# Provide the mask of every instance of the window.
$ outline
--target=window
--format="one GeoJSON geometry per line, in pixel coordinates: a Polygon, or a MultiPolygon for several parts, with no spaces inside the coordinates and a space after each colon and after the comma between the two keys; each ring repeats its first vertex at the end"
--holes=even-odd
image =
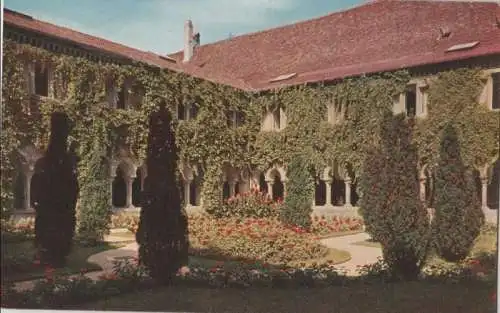
{"type": "Polygon", "coordinates": [[[117,95],[116,106],[117,109],[126,109],[126,98],[127,88],[124,83],[117,95]]]}
{"type": "Polygon", "coordinates": [[[241,112],[237,111],[236,113],[235,111],[236,127],[242,127],[245,121],[245,116],[243,112],[241,112]]]}
{"type": "Polygon", "coordinates": [[[198,112],[198,105],[195,103],[191,103],[190,107],[189,108],[189,119],[196,119],[198,112]]]}
{"type": "Polygon", "coordinates": [[[34,89],[35,94],[41,96],[48,97],[49,87],[49,75],[47,67],[41,64],[36,63],[34,71],[35,89],[35,91],[34,89]]]}
{"type": "Polygon", "coordinates": [[[242,126],[244,123],[244,114],[241,112],[233,110],[229,110],[226,114],[227,126],[231,128],[236,128],[242,126]]]}
{"type": "Polygon", "coordinates": [[[184,120],[185,118],[185,107],[183,103],[179,103],[177,107],[177,116],[178,120],[184,120]]]}
{"type": "Polygon", "coordinates": [[[500,109],[500,73],[496,73],[492,74],[492,110],[496,110],[500,109]]]}
{"type": "Polygon", "coordinates": [[[276,130],[280,130],[281,128],[281,110],[279,106],[275,111],[273,111],[274,129],[276,130]]]}
{"type": "Polygon", "coordinates": [[[235,111],[231,110],[230,110],[226,112],[226,121],[227,127],[231,128],[234,127],[235,121],[234,119],[235,115],[235,111]]]}
{"type": "Polygon", "coordinates": [[[416,113],[417,99],[417,94],[416,85],[411,85],[407,90],[405,94],[405,111],[407,116],[410,117],[414,117],[416,113]]]}

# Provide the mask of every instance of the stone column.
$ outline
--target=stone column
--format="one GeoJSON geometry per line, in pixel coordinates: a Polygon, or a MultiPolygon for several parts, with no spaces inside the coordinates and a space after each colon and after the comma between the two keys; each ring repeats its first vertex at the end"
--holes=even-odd
{"type": "Polygon", "coordinates": [[[266,181],[268,190],[268,194],[272,200],[273,197],[273,192],[272,188],[274,183],[271,179],[270,181],[266,181]]]}
{"type": "Polygon", "coordinates": [[[332,184],[332,180],[325,180],[325,185],[326,193],[325,206],[331,206],[332,204],[331,194],[332,184]]]}
{"type": "Polygon", "coordinates": [[[228,181],[229,189],[229,195],[230,197],[234,197],[235,195],[235,191],[236,181],[232,180],[230,181],[228,181]]]}
{"type": "Polygon", "coordinates": [[[112,209],[113,207],[113,186],[114,180],[116,176],[117,175],[111,175],[110,178],[110,186],[109,184],[110,191],[110,195],[111,195],[109,200],[110,202],[109,204],[112,209]]]}
{"type": "Polygon", "coordinates": [[[126,202],[125,207],[127,208],[131,208],[132,206],[132,191],[133,181],[135,177],[131,176],[125,178],[126,186],[126,202]]]}
{"type": "Polygon", "coordinates": [[[345,207],[350,207],[352,206],[351,201],[351,184],[352,182],[350,177],[346,177],[345,182],[345,207]]]}
{"type": "Polygon", "coordinates": [[[25,178],[24,181],[24,202],[23,209],[26,210],[30,210],[31,208],[31,181],[34,173],[35,172],[30,170],[24,173],[25,178]]]}
{"type": "Polygon", "coordinates": [[[484,212],[485,210],[485,214],[489,209],[487,203],[487,193],[488,181],[488,177],[484,176],[483,176],[480,178],[481,182],[481,205],[484,212]]]}
{"type": "Polygon", "coordinates": [[[191,181],[189,180],[185,180],[184,183],[184,202],[186,207],[189,206],[190,206],[190,185],[191,181]]]}

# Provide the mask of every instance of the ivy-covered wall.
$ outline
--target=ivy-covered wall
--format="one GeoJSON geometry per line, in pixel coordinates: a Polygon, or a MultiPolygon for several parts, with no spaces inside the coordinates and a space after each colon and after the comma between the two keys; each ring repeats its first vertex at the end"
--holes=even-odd
{"type": "MultiPolygon", "coordinates": [[[[301,86],[260,93],[250,93],[139,63],[124,65],[97,62],[70,56],[59,55],[41,49],[4,40],[4,50],[1,151],[2,155],[2,208],[9,208],[16,169],[15,149],[31,142],[42,150],[47,144],[49,114],[56,110],[66,111],[74,123],[70,140],[78,142],[81,157],[92,152],[91,139],[100,135],[111,157],[118,146],[126,146],[136,160],[144,160],[147,132],[147,116],[164,100],[175,115],[179,103],[195,103],[199,106],[197,118],[186,121],[176,121],[174,125],[180,152],[180,163],[195,165],[203,171],[203,198],[206,209],[220,204],[222,187],[221,176],[223,166],[229,165],[236,168],[264,170],[277,163],[286,165],[295,151],[304,153],[319,173],[334,161],[350,171],[353,177],[360,172],[366,148],[377,143],[381,118],[385,112],[393,109],[394,97],[403,92],[411,77],[407,71],[346,79],[332,85],[301,86]],[[53,98],[34,98],[27,93],[24,66],[26,62],[43,62],[53,69],[53,98]],[[120,87],[125,80],[133,82],[131,90],[142,95],[142,102],[127,110],[114,109],[107,103],[106,84],[110,80],[120,87]],[[288,126],[280,132],[261,132],[261,123],[264,113],[279,106],[285,110],[288,126]],[[327,109],[332,102],[342,104],[346,112],[342,122],[333,125],[327,121],[327,109]],[[243,112],[245,123],[239,127],[228,127],[227,113],[234,110],[243,112]],[[98,123],[105,127],[89,127],[98,123]],[[94,134],[95,129],[106,130],[94,134]]],[[[435,164],[439,135],[445,124],[453,123],[459,131],[465,163],[479,168],[498,159],[500,113],[491,111],[477,100],[483,84],[480,69],[458,69],[438,74],[429,87],[428,117],[417,121],[416,139],[420,152],[421,164],[435,164]]],[[[80,180],[85,182],[85,158],[80,159],[80,180]]]]}

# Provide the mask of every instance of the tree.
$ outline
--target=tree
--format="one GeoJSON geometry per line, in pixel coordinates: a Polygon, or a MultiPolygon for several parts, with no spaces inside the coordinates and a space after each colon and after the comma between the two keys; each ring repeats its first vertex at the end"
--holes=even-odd
{"type": "Polygon", "coordinates": [[[298,154],[293,157],[288,167],[288,177],[289,181],[287,185],[285,201],[279,216],[280,220],[285,224],[298,226],[307,229],[311,226],[312,201],[312,197],[314,190],[314,183],[313,176],[308,163],[304,157],[298,154]]]}
{"type": "Polygon", "coordinates": [[[63,267],[67,256],[70,252],[76,223],[75,213],[76,203],[78,196],[78,186],[76,165],[76,157],[73,152],[67,152],[67,140],[70,130],[69,119],[65,113],[56,112],[51,115],[51,130],[48,148],[44,156],[37,162],[32,183],[36,186],[32,189],[33,193],[34,207],[36,212],[35,219],[35,242],[42,262],[55,267],[63,267]]]}
{"type": "Polygon", "coordinates": [[[417,152],[411,141],[412,125],[412,120],[405,120],[404,115],[392,116],[391,112],[384,119],[382,127],[380,145],[375,147],[368,153],[363,166],[363,172],[360,178],[359,185],[362,192],[362,196],[359,202],[360,212],[365,221],[366,229],[373,239],[381,243],[384,260],[389,266],[392,275],[395,279],[412,280],[417,278],[426,259],[428,247],[428,216],[425,208],[419,199],[419,186],[417,166],[417,152]]]}
{"type": "Polygon", "coordinates": [[[484,223],[484,214],[477,196],[472,170],[467,168],[462,162],[459,143],[455,129],[449,124],[444,130],[441,143],[439,162],[435,174],[435,216],[432,223],[433,241],[436,252],[447,261],[454,262],[462,260],[468,255],[481,228],[484,223]]]}
{"type": "MultiPolygon", "coordinates": [[[[81,194],[78,213],[78,238],[90,245],[94,245],[103,240],[105,235],[109,233],[109,225],[111,220],[110,209],[110,202],[111,196],[110,192],[108,168],[106,158],[106,147],[103,145],[101,136],[95,136],[90,151],[84,155],[82,162],[85,166],[85,173],[82,173],[83,179],[83,183],[81,189],[81,194]]],[[[101,131],[96,131],[100,135],[106,135],[101,131]]],[[[97,128],[102,128],[97,125],[93,125],[97,128]]]]}
{"type": "Polygon", "coordinates": [[[171,128],[172,115],[163,104],[158,111],[151,114],[149,125],[148,147],[146,161],[148,172],[145,180],[139,226],[136,236],[139,247],[139,256],[141,264],[145,265],[151,275],[159,284],[169,284],[174,275],[182,266],[187,264],[188,258],[188,240],[187,215],[182,211],[179,190],[176,179],[177,163],[178,157],[174,134],[171,128]]]}

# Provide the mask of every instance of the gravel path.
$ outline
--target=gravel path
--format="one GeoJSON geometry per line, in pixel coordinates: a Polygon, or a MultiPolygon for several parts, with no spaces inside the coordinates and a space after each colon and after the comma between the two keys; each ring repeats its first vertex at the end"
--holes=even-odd
{"type": "MultiPolygon", "coordinates": [[[[382,256],[381,249],[377,248],[355,245],[353,243],[369,239],[369,235],[364,232],[359,234],[322,239],[321,242],[328,247],[347,251],[352,255],[350,260],[338,266],[339,269],[346,271],[347,275],[357,275],[356,269],[360,266],[376,262],[378,258],[382,256]]],[[[113,264],[113,260],[116,258],[137,256],[137,243],[130,243],[125,246],[116,249],[108,250],[98,253],[89,257],[87,261],[98,265],[104,270],[87,273],[86,276],[94,280],[103,274],[112,272],[113,264]]],[[[27,290],[33,288],[35,281],[26,281],[15,283],[16,290],[27,290]]],[[[121,241],[117,238],[113,238],[111,235],[108,239],[110,241],[121,241]]]]}
{"type": "Polygon", "coordinates": [[[377,262],[378,258],[382,258],[382,252],[380,248],[357,245],[353,245],[353,243],[364,241],[371,237],[366,233],[360,233],[353,235],[327,238],[320,241],[327,247],[348,251],[351,255],[351,259],[348,261],[339,265],[338,268],[346,271],[347,275],[355,276],[358,275],[357,268],[360,266],[377,262]]]}

